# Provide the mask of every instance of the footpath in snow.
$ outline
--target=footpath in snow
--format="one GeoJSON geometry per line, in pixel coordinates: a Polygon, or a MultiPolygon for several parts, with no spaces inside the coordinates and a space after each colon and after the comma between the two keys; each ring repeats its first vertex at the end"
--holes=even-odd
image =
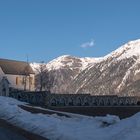
{"type": "Polygon", "coordinates": [[[129,118],[121,120],[116,116],[112,116],[108,115],[105,117],[91,117],[79,115],[77,115],[69,113],[64,113],[67,115],[57,115],[57,112],[53,114],[33,114],[30,112],[26,111],[19,107],[19,106],[24,105],[22,106],[27,106],[26,103],[23,103],[14,99],[7,97],[0,97],[0,119],[4,119],[12,124],[25,129],[26,130],[40,135],[51,140],[136,140],[140,139],[140,112],[135,115],[129,118]]]}

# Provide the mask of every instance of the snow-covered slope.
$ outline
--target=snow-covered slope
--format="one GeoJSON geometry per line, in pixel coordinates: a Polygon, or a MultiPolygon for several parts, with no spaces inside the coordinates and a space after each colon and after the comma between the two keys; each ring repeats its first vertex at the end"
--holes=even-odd
{"type": "MultiPolygon", "coordinates": [[[[80,58],[68,55],[65,55],[61,56],[53,60],[48,63],[44,64],[46,65],[46,69],[50,71],[52,70],[56,70],[66,68],[72,69],[79,68],[80,71],[85,69],[86,68],[91,64],[95,63],[101,60],[101,58],[89,58],[91,57],[80,58]]],[[[37,71],[35,70],[39,67],[41,63],[31,63],[31,65],[33,69],[33,70],[37,71]]]]}
{"type": "Polygon", "coordinates": [[[92,66],[87,68],[83,71],[72,81],[67,90],[71,93],[88,93],[101,95],[116,94],[121,96],[128,95],[140,95],[140,86],[139,88],[140,80],[140,40],[134,40],[136,41],[131,41],[122,46],[108,55],[102,58],[100,62],[92,66]]]}
{"type": "Polygon", "coordinates": [[[131,41],[125,44],[116,50],[104,57],[103,59],[106,59],[111,57],[115,58],[119,60],[129,58],[134,56],[140,58],[140,39],[133,41],[131,41]]]}
{"type": "Polygon", "coordinates": [[[0,97],[0,106],[1,104],[0,113],[0,119],[3,119],[7,121],[12,124],[22,128],[28,131],[42,136],[50,140],[139,140],[140,138],[140,112],[135,115],[129,118],[121,120],[116,116],[112,116],[108,115],[105,117],[92,117],[70,114],[69,115],[70,117],[59,116],[55,114],[51,115],[47,114],[34,114],[26,111],[20,108],[19,105],[25,105],[25,103],[22,103],[14,99],[7,97],[0,97]]]}
{"type": "Polygon", "coordinates": [[[37,69],[38,70],[41,64],[42,63],[38,63],[34,62],[32,63],[30,63],[30,65],[35,73],[37,74],[38,73],[37,69]]]}
{"type": "Polygon", "coordinates": [[[124,60],[125,62],[125,59],[130,59],[130,58],[134,59],[134,62],[132,66],[128,69],[127,70],[121,82],[118,86],[116,90],[117,91],[118,91],[126,85],[128,81],[133,80],[135,81],[139,79],[140,73],[140,39],[137,40],[133,41],[131,41],[129,42],[119,48],[110,54],[105,57],[105,58],[109,58],[112,57],[116,59],[118,61],[124,60]]]}
{"type": "MultiPolygon", "coordinates": [[[[86,68],[100,61],[100,58],[80,58],[68,55],[63,55],[65,56],[61,56],[53,60],[46,64],[43,64],[44,66],[45,65],[47,72],[46,78],[50,79],[52,79],[47,82],[52,83],[49,87],[49,90],[48,88],[45,90],[48,90],[54,93],[66,93],[66,91],[67,87],[72,80],[82,71],[86,68]]],[[[37,75],[37,69],[39,69],[40,65],[43,65],[42,64],[36,63],[31,63],[32,68],[33,68],[37,75]]],[[[37,86],[38,88],[38,85],[37,86]]]]}
{"type": "MultiPolygon", "coordinates": [[[[85,93],[98,94],[102,94],[106,95],[106,94],[129,95],[138,95],[140,92],[140,87],[139,89],[140,81],[140,38],[139,40],[131,41],[123,45],[116,50],[105,56],[100,58],[81,58],[75,57],[68,55],[61,56],[53,60],[46,64],[46,68],[49,72],[49,77],[53,78],[53,83],[51,79],[51,86],[50,91],[56,93],[85,93]]],[[[34,70],[35,69],[39,67],[39,64],[31,64],[34,70]]]]}

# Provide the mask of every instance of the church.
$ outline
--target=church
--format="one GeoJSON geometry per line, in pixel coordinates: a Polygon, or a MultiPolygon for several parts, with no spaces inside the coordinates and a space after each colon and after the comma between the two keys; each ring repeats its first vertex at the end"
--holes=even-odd
{"type": "Polygon", "coordinates": [[[10,88],[14,89],[19,90],[34,91],[35,87],[35,74],[30,65],[26,62],[13,60],[4,59],[0,59],[0,95],[7,96],[9,96],[9,88],[10,88]]]}

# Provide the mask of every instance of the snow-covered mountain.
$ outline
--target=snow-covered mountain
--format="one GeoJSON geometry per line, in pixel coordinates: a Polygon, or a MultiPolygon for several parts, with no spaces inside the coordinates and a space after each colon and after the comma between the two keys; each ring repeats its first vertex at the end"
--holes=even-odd
{"type": "MultiPolygon", "coordinates": [[[[77,68],[81,71],[88,67],[89,65],[101,60],[101,58],[89,58],[91,57],[80,58],[73,56],[68,55],[65,55],[61,56],[53,60],[46,64],[45,63],[47,70],[51,71],[52,70],[65,69],[70,68],[72,70],[77,68]]],[[[42,63],[31,63],[31,65],[33,69],[33,70],[37,71],[36,70],[40,65],[42,63]]]]}
{"type": "MultiPolygon", "coordinates": [[[[140,38],[139,40],[131,41],[125,44],[116,50],[109,54],[101,58],[79,58],[67,55],[59,57],[55,59],[47,64],[46,63],[46,67],[49,72],[49,76],[54,78],[53,84],[52,84],[51,88],[51,92],[60,93],[85,93],[105,95],[111,94],[126,95],[136,95],[140,94],[140,42],[140,38]]],[[[34,68],[40,65],[37,64],[30,65],[34,68]]]]}
{"type": "Polygon", "coordinates": [[[120,47],[116,50],[104,57],[104,59],[106,59],[112,57],[122,60],[120,59],[124,59],[129,58],[134,56],[139,57],[140,57],[140,39],[132,41],[131,41],[127,43],[120,47]]]}
{"type": "Polygon", "coordinates": [[[114,94],[121,95],[139,95],[140,93],[140,44],[140,40],[137,40],[129,42],[128,43],[122,46],[108,55],[102,58],[102,60],[89,68],[87,68],[78,75],[72,82],[69,86],[68,91],[73,93],[86,93],[102,95],[114,94]]]}
{"type": "MultiPolygon", "coordinates": [[[[63,55],[65,56],[61,56],[53,60],[46,64],[43,64],[44,65],[45,65],[47,72],[48,70],[48,75],[46,76],[48,79],[52,79],[49,82],[54,83],[50,86],[50,89],[46,89],[54,93],[64,93],[68,91],[66,91],[67,87],[78,74],[86,68],[90,66],[91,65],[95,64],[96,62],[100,61],[100,58],[80,58],[68,55],[63,55]],[[53,78],[53,82],[52,81],[53,78]]],[[[37,63],[31,63],[31,65],[34,71],[38,74],[37,71],[38,73],[37,68],[38,70],[41,64],[37,63]]]]}

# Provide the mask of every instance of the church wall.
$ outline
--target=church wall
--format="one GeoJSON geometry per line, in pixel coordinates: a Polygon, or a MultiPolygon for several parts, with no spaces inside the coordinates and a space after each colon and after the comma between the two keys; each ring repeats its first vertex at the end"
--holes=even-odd
{"type": "Polygon", "coordinates": [[[0,76],[3,77],[5,75],[2,69],[1,68],[0,66],[0,76]]]}
{"type": "Polygon", "coordinates": [[[4,76],[6,76],[10,84],[10,87],[21,90],[25,90],[23,89],[34,91],[34,75],[29,76],[32,77],[32,81],[33,79],[32,84],[29,84],[29,77],[27,77],[23,75],[15,75],[7,74],[4,76]],[[27,79],[26,82],[26,89],[25,86],[25,77],[27,79]]]}

